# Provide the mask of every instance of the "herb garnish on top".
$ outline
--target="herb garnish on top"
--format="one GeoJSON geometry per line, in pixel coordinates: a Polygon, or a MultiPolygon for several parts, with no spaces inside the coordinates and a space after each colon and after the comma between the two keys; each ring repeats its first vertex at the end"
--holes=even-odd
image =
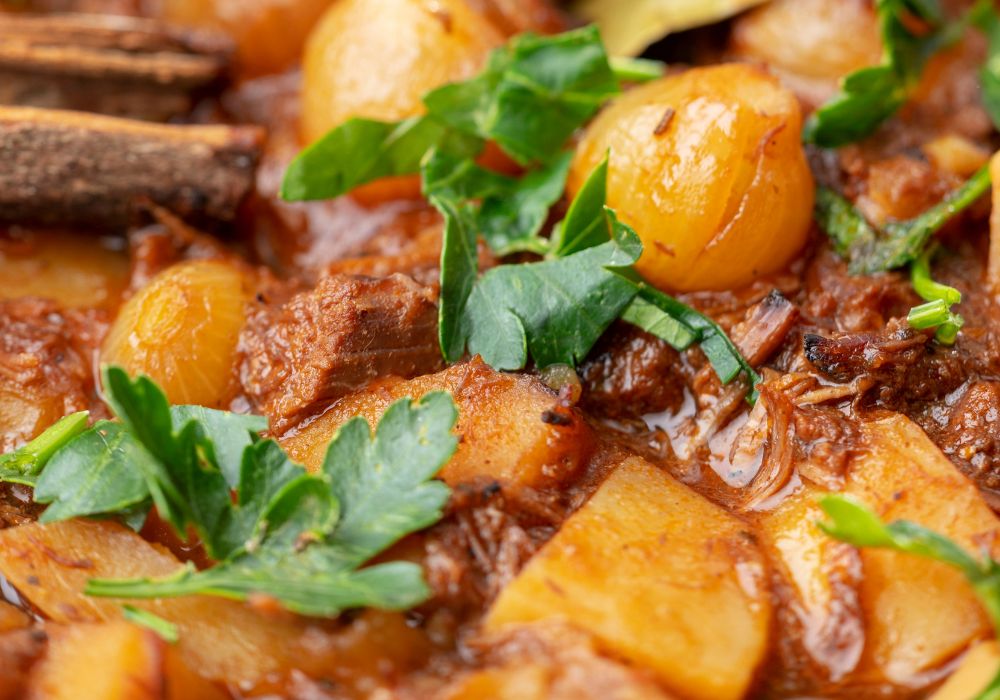
{"type": "Polygon", "coordinates": [[[724,384],[743,372],[752,387],[760,378],[717,323],[644,282],[632,267],[643,250],[637,235],[605,206],[607,163],[596,168],[548,239],[540,234],[552,205],[563,195],[570,158],[565,142],[611,97],[620,92],[620,80],[650,79],[662,73],[654,62],[610,61],[595,27],[588,27],[552,36],[521,35],[493,53],[481,75],[435,89],[424,96],[425,115],[392,124],[352,118],[300,153],[287,170],[281,196],[293,201],[334,197],[380,177],[420,172],[424,194],[445,219],[440,271],[439,336],[443,356],[455,362],[468,350],[498,369],[521,369],[531,359],[540,367],[558,363],[578,365],[615,318],[640,326],[681,350],[698,343],[724,384]],[[475,159],[490,141],[527,170],[520,178],[512,178],[482,167],[475,159]],[[480,236],[497,255],[525,252],[545,257],[542,261],[500,265],[479,277],[477,247],[480,236]]]}

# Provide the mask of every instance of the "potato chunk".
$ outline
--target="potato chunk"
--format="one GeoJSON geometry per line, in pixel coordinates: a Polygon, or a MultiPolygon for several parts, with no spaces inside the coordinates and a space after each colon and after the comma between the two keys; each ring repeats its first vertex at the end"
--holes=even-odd
{"type": "Polygon", "coordinates": [[[127,281],[129,263],[127,255],[112,249],[101,241],[76,232],[46,231],[29,231],[24,240],[15,242],[0,238],[0,299],[12,299],[30,296],[52,299],[65,308],[92,307],[110,309],[116,308],[127,281]]]}
{"type": "Polygon", "coordinates": [[[460,440],[457,452],[442,470],[440,477],[451,486],[490,479],[512,489],[521,486],[540,487],[557,483],[574,473],[590,453],[593,441],[591,430],[577,413],[559,407],[557,397],[534,378],[497,372],[479,359],[456,365],[442,372],[405,381],[391,380],[376,384],[340,400],[315,421],[282,439],[281,443],[294,459],[314,471],[320,469],[329,442],[342,424],[355,415],[361,415],[374,425],[392,402],[403,397],[418,398],[431,391],[443,390],[451,392],[460,410],[456,427],[460,440]]]}
{"type": "Polygon", "coordinates": [[[156,276],[123,306],[103,344],[101,361],[123,366],[130,374],[144,373],[160,385],[172,403],[222,407],[236,388],[235,366],[238,336],[245,320],[245,305],[249,297],[248,283],[242,271],[233,265],[221,261],[197,260],[172,266],[156,276]]]}
{"type": "Polygon", "coordinates": [[[535,556],[496,600],[484,624],[489,632],[512,624],[554,619],[568,622],[593,634],[601,646],[612,654],[654,671],[665,686],[685,697],[714,700],[743,697],[766,650],[771,612],[765,565],[747,526],[644,460],[635,457],[621,464],[590,499],[535,556]]]}
{"type": "Polygon", "coordinates": [[[991,640],[978,644],[964,656],[957,670],[936,691],[929,700],[966,700],[974,697],[983,690],[996,674],[1000,668],[1000,648],[996,642],[991,640]]]}
{"type": "Polygon", "coordinates": [[[123,622],[49,627],[49,644],[47,656],[34,670],[29,681],[31,700],[68,700],[85,697],[95,700],[157,700],[163,697],[162,659],[164,643],[152,631],[123,622]]]}
{"type": "Polygon", "coordinates": [[[813,181],[801,143],[802,114],[796,98],[767,73],[750,65],[728,64],[695,69],[656,80],[625,93],[597,116],[582,138],[567,182],[570,193],[578,192],[588,176],[610,150],[607,202],[639,234],[645,248],[636,268],[655,285],[668,290],[728,289],[749,283],[786,265],[802,247],[812,220],[813,181]]]}
{"type": "MultiPolygon", "coordinates": [[[[0,570],[24,597],[56,623],[99,622],[121,619],[121,600],[85,596],[82,592],[88,578],[119,578],[166,575],[177,570],[180,564],[171,554],[150,544],[131,531],[115,523],[77,520],[48,524],[33,524],[0,530],[0,570]]],[[[177,625],[180,636],[178,648],[184,661],[206,677],[236,683],[252,681],[288,666],[298,653],[296,647],[303,625],[290,620],[264,618],[242,604],[217,598],[189,596],[180,598],[133,601],[136,607],[148,610],[177,625]]]]}
{"type": "Polygon", "coordinates": [[[781,660],[785,666],[801,669],[802,682],[809,687],[843,679],[857,667],[864,645],[864,620],[856,587],[861,576],[861,562],[857,549],[828,537],[816,525],[825,518],[817,500],[824,494],[806,485],[775,508],[760,515],[756,522],[763,546],[776,571],[780,582],[775,591],[781,601],[776,610],[779,626],[795,631],[788,643],[780,646],[781,660]]]}
{"type": "MultiPolygon", "coordinates": [[[[900,684],[918,682],[920,676],[955,657],[974,640],[989,633],[989,625],[974,592],[962,574],[947,565],[896,551],[861,550],[864,573],[860,593],[867,619],[866,644],[862,667],[870,673],[900,684]]],[[[846,491],[874,509],[886,521],[901,519],[913,521],[950,538],[975,553],[992,542],[1000,529],[1000,521],[987,505],[972,482],[965,478],[914,423],[902,416],[896,415],[865,424],[864,433],[871,448],[851,464],[846,491]]]]}
{"type": "Polygon", "coordinates": [[[178,660],[176,655],[153,631],[122,621],[95,624],[51,625],[47,628],[49,643],[47,656],[32,672],[29,682],[31,700],[74,700],[83,697],[93,700],[220,700],[226,697],[220,690],[195,674],[178,660]]]}

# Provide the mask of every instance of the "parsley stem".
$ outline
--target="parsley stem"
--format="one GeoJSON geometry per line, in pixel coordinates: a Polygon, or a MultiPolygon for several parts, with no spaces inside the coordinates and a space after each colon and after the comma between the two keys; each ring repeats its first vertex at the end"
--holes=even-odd
{"type": "Polygon", "coordinates": [[[636,83],[647,82],[661,77],[665,74],[666,66],[663,62],[651,59],[622,57],[613,57],[608,60],[615,77],[620,81],[636,83]]]}
{"type": "Polygon", "coordinates": [[[911,281],[917,294],[928,303],[912,308],[907,319],[911,327],[919,329],[937,327],[936,338],[941,344],[950,345],[954,343],[961,328],[964,324],[964,319],[959,315],[952,312],[950,307],[961,302],[963,296],[957,289],[937,282],[930,277],[930,262],[937,249],[937,245],[931,245],[911,263],[911,281]]]}
{"type": "Polygon", "coordinates": [[[907,321],[911,327],[920,330],[940,326],[948,321],[950,314],[948,304],[942,299],[936,299],[934,300],[914,307],[908,312],[907,321]]]}
{"type": "Polygon", "coordinates": [[[12,453],[0,455],[0,480],[34,485],[34,477],[38,475],[55,453],[79,435],[88,427],[89,411],[79,411],[62,418],[39,435],[12,453]]]}
{"type": "Polygon", "coordinates": [[[953,216],[967,208],[990,189],[991,181],[988,164],[983,166],[962,185],[948,194],[941,202],[914,218],[904,222],[887,224],[885,230],[889,237],[902,243],[886,263],[887,268],[897,267],[917,258],[923,251],[931,236],[941,229],[953,216]]]}
{"type": "Polygon", "coordinates": [[[175,644],[179,639],[179,632],[176,625],[160,617],[149,611],[127,604],[123,606],[123,617],[127,620],[151,630],[165,641],[171,644],[175,644]]]}
{"type": "Polygon", "coordinates": [[[962,303],[962,295],[957,289],[937,282],[931,278],[930,269],[930,262],[936,250],[936,246],[930,247],[911,264],[911,281],[915,291],[923,299],[928,302],[941,299],[950,305],[962,303]]]}

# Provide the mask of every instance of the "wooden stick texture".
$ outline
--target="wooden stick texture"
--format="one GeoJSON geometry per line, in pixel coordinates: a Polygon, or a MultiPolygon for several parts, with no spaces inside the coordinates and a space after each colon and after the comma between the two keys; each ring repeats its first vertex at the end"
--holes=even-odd
{"type": "Polygon", "coordinates": [[[66,224],[114,228],[127,228],[148,201],[159,205],[196,224],[231,221],[253,185],[255,170],[265,133],[253,126],[181,126],[156,124],[77,112],[0,106],[0,221],[48,224],[66,224]]]}

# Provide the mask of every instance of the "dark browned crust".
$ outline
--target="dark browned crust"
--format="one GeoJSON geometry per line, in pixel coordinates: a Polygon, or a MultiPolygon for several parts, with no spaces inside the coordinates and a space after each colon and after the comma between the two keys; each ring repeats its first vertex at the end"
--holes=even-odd
{"type": "Polygon", "coordinates": [[[124,229],[147,201],[157,204],[194,223],[231,222],[241,202],[250,191],[265,132],[254,126],[168,126],[68,111],[0,106],[0,196],[0,222],[84,225],[124,229]]]}
{"type": "Polygon", "coordinates": [[[197,93],[220,81],[226,72],[234,46],[227,37],[215,33],[176,28],[147,19],[77,14],[41,15],[0,14],[0,104],[83,110],[160,121],[188,112],[197,93]]]}

